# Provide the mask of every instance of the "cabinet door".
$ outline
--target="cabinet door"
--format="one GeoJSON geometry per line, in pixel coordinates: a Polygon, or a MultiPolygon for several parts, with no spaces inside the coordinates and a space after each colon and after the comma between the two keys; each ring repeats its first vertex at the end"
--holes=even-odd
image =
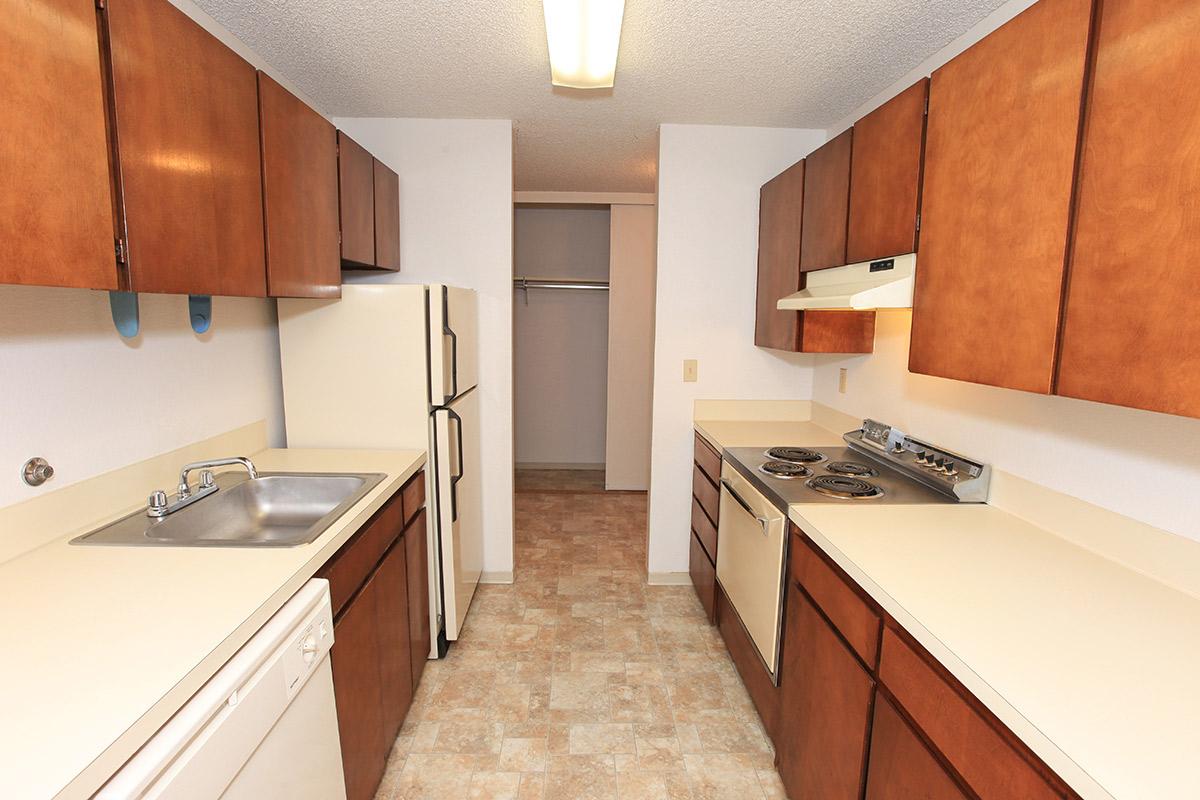
{"type": "Polygon", "coordinates": [[[788,588],[786,624],[781,672],[781,695],[776,743],[778,771],[790,797],[829,800],[856,800],[861,797],[870,713],[875,690],[872,678],[793,581],[788,588]]]}
{"type": "Polygon", "coordinates": [[[962,790],[888,701],[880,695],[876,702],[871,738],[866,794],[866,800],[911,800],[916,797],[925,800],[968,800],[969,796],[962,790]]]}
{"type": "Polygon", "coordinates": [[[247,296],[266,296],[262,191],[256,70],[167,0],[112,0],[107,9],[112,57],[113,85],[131,286],[134,291],[247,296]]]}
{"type": "Polygon", "coordinates": [[[1200,18],[1195,0],[1129,0],[1100,4],[1094,73],[1084,135],[1072,261],[1068,284],[1057,392],[1068,396],[1194,417],[1200,416],[1200,220],[1200,84],[1195,79],[1195,65],[1200,59],[1200,18]]]}
{"type": "Polygon", "coordinates": [[[335,640],[331,655],[338,724],[348,800],[371,800],[383,774],[390,745],[384,734],[383,697],[380,668],[381,652],[377,611],[376,575],[345,610],[335,623],[335,640]]]}
{"type": "Polygon", "coordinates": [[[268,293],[275,297],[331,298],[340,296],[341,278],[338,238],[338,208],[336,131],[331,123],[260,70],[258,74],[268,293]]]}
{"type": "Polygon", "coordinates": [[[380,672],[382,703],[382,726],[384,740],[390,743],[398,733],[412,701],[413,687],[411,664],[411,648],[406,548],[402,540],[396,543],[384,558],[372,580],[377,596],[376,608],[380,647],[380,672]]]}
{"type": "Polygon", "coordinates": [[[400,242],[399,219],[400,212],[399,189],[399,176],[385,165],[374,158],[373,163],[374,188],[373,193],[375,251],[374,264],[378,268],[395,271],[400,270],[400,242]]]}
{"type": "Polygon", "coordinates": [[[0,283],[117,290],[118,272],[114,249],[113,203],[106,129],[106,105],[94,0],[4,0],[1,6],[4,23],[0,31],[0,71],[7,76],[0,143],[0,161],[3,165],[3,187],[0,191],[0,237],[6,250],[0,265],[0,283]]]}
{"type": "Polygon", "coordinates": [[[853,130],[848,130],[825,144],[807,157],[803,199],[800,265],[802,272],[846,265],[847,228],[853,130]]]}
{"type": "Polygon", "coordinates": [[[715,592],[715,567],[700,541],[697,533],[693,530],[690,538],[689,555],[689,574],[698,598],[710,623],[716,623],[715,592]]]}
{"type": "Polygon", "coordinates": [[[801,284],[799,260],[805,165],[803,159],[761,187],[760,193],[758,259],[755,337],[754,342],[756,346],[788,351],[798,351],[800,312],[778,310],[775,305],[779,299],[799,291],[801,284]]]}
{"type": "Polygon", "coordinates": [[[416,518],[404,533],[407,569],[407,586],[411,664],[410,668],[413,691],[418,686],[428,659],[431,647],[430,600],[428,568],[427,512],[422,509],[416,518]]]}
{"type": "Polygon", "coordinates": [[[375,259],[374,178],[374,160],[370,154],[343,132],[338,131],[339,208],[341,237],[341,259],[348,266],[373,267],[375,259]]]}
{"type": "Polygon", "coordinates": [[[850,263],[858,263],[915,252],[916,247],[928,79],[923,79],[856,123],[854,127],[846,259],[850,263]]]}
{"type": "Polygon", "coordinates": [[[1042,0],[935,72],[931,80],[922,205],[922,227],[911,332],[910,371],[1045,394],[1051,389],[1064,276],[1064,266],[1092,0],[1042,0]]]}

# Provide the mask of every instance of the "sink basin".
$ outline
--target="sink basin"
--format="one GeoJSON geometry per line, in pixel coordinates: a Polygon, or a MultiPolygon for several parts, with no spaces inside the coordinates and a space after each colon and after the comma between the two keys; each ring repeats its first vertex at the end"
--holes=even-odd
{"type": "Polygon", "coordinates": [[[320,536],[331,523],[368,493],[385,475],[374,473],[261,473],[254,481],[239,473],[225,473],[217,477],[218,491],[168,516],[156,519],[146,516],[144,509],[72,540],[72,544],[103,545],[258,547],[288,547],[310,543],[320,536]]]}

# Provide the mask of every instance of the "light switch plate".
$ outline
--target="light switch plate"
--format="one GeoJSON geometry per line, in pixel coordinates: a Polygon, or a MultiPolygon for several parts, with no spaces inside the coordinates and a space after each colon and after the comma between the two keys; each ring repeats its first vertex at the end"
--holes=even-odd
{"type": "Polygon", "coordinates": [[[696,360],[690,359],[683,362],[683,378],[684,382],[696,382],[698,378],[698,361],[696,360]]]}

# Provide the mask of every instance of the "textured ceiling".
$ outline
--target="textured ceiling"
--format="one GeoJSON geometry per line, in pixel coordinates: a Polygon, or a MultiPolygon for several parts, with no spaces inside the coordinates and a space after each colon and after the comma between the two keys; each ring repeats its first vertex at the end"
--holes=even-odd
{"type": "Polygon", "coordinates": [[[883,89],[1003,3],[996,0],[627,0],[615,88],[598,94],[551,88],[541,0],[197,0],[198,4],[248,44],[331,115],[514,119],[516,138],[515,183],[519,190],[598,191],[654,191],[658,124],[665,122],[825,128],[883,89]]]}

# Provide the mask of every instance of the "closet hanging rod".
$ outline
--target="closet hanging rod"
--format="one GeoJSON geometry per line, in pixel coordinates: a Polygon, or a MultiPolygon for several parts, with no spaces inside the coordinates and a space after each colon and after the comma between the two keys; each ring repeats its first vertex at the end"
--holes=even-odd
{"type": "Polygon", "coordinates": [[[577,289],[607,291],[609,287],[609,281],[598,281],[567,279],[553,279],[518,277],[513,280],[514,288],[526,290],[531,289],[577,289]]]}

